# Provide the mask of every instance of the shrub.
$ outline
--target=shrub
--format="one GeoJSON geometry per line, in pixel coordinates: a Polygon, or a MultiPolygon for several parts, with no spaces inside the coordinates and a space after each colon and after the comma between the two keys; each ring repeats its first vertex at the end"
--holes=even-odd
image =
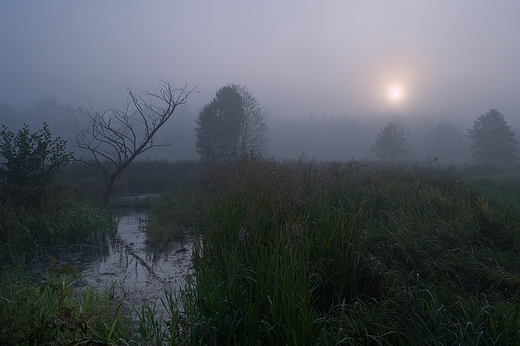
{"type": "Polygon", "coordinates": [[[66,142],[60,138],[53,139],[47,124],[45,122],[42,128],[32,134],[26,124],[16,134],[10,131],[3,125],[0,134],[0,186],[3,194],[2,199],[30,207],[37,207],[47,185],[51,183],[58,170],[72,159],[72,154],[65,151],[66,142]]]}

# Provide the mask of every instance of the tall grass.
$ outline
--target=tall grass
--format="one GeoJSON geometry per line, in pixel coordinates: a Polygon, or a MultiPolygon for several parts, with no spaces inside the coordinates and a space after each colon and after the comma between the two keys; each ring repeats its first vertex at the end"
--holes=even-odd
{"type": "MultiPolygon", "coordinates": [[[[519,215],[511,205],[488,200],[465,183],[454,169],[402,165],[382,166],[352,162],[316,162],[303,159],[295,162],[250,162],[209,168],[203,186],[176,188],[153,202],[147,239],[165,243],[186,230],[197,227],[201,232],[193,253],[194,276],[178,296],[167,292],[164,298],[144,305],[138,309],[118,304],[110,293],[100,295],[89,289],[79,295],[73,288],[74,274],[69,267],[56,268],[52,277],[34,287],[23,272],[8,274],[3,271],[0,307],[1,343],[96,344],[327,345],[429,345],[448,344],[471,345],[514,345],[520,343],[520,300],[519,215]]],[[[20,215],[8,218],[13,225],[25,226],[29,239],[37,239],[34,225],[72,224],[82,219],[63,208],[50,207],[32,223],[20,215]]],[[[55,243],[71,239],[63,227],[52,239],[52,228],[43,228],[55,243]]],[[[4,207],[3,213],[15,212],[4,207]]]]}
{"type": "Polygon", "coordinates": [[[349,344],[353,345],[438,344],[517,344],[520,324],[516,293],[520,284],[519,237],[518,216],[509,206],[492,205],[464,185],[454,171],[426,167],[370,166],[357,163],[322,163],[301,160],[287,163],[249,162],[234,166],[218,167],[208,177],[211,188],[209,206],[200,226],[203,234],[193,253],[194,282],[184,293],[183,306],[188,321],[178,336],[190,344],[349,344]]]}
{"type": "Polygon", "coordinates": [[[31,276],[19,267],[13,272],[2,271],[0,278],[1,293],[0,298],[0,345],[26,345],[119,344],[135,338],[132,323],[130,316],[122,312],[121,306],[107,294],[96,293],[92,288],[87,288],[85,292],[80,292],[75,289],[75,269],[69,266],[57,267],[53,265],[51,273],[42,281],[36,284],[31,276]]]}
{"type": "Polygon", "coordinates": [[[49,247],[62,246],[79,242],[93,242],[103,233],[114,228],[109,213],[90,204],[82,203],[72,198],[68,198],[52,204],[45,204],[45,208],[33,209],[28,209],[22,206],[16,206],[6,203],[0,206],[0,239],[2,243],[0,250],[0,258],[5,262],[24,265],[26,261],[35,259],[49,247]]]}
{"type": "Polygon", "coordinates": [[[96,237],[96,233],[109,229],[113,226],[110,216],[107,212],[92,205],[83,204],[76,201],[68,201],[70,202],[57,208],[42,212],[35,211],[6,209],[7,216],[18,220],[28,228],[34,230],[34,235],[42,244],[47,245],[75,243],[79,240],[91,240],[96,237]]]}
{"type": "Polygon", "coordinates": [[[472,176],[468,179],[472,187],[491,201],[498,204],[510,204],[516,212],[520,212],[520,170],[516,169],[511,171],[488,175],[480,175],[472,176]]]}

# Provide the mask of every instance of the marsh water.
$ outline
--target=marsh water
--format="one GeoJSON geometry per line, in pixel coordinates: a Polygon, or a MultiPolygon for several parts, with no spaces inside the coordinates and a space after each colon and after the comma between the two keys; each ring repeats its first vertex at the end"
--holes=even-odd
{"type": "Polygon", "coordinates": [[[100,292],[107,290],[116,299],[123,302],[128,302],[138,307],[145,301],[151,303],[165,296],[165,290],[172,293],[178,292],[191,272],[191,256],[193,242],[191,236],[184,236],[172,242],[166,251],[159,252],[150,250],[146,244],[145,228],[148,216],[142,211],[128,209],[119,211],[116,216],[117,230],[104,242],[98,246],[83,247],[67,253],[67,262],[73,265],[79,273],[77,282],[79,287],[92,286],[100,292]]]}

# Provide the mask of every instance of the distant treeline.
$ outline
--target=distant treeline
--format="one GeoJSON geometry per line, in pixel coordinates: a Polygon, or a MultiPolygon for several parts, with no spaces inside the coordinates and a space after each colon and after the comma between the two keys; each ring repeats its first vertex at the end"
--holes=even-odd
{"type": "MultiPolygon", "coordinates": [[[[418,117],[406,117],[398,114],[360,119],[348,116],[336,117],[322,117],[303,115],[297,118],[289,119],[277,114],[270,114],[265,118],[272,144],[266,156],[278,159],[296,159],[303,154],[318,160],[373,160],[377,159],[369,149],[376,139],[378,133],[389,121],[396,122],[405,127],[410,133],[409,143],[411,160],[426,161],[430,158],[437,157],[441,165],[458,164],[470,162],[469,140],[464,136],[472,125],[471,121],[464,125],[445,122],[427,121],[418,117]]],[[[76,134],[76,121],[83,126],[87,119],[80,109],[69,104],[60,104],[55,98],[47,98],[36,102],[28,108],[15,109],[8,105],[0,104],[0,123],[15,132],[26,122],[33,131],[41,127],[43,122],[47,122],[53,134],[69,141],[69,149],[79,156],[83,155],[70,143],[76,134]]],[[[192,113],[183,105],[157,134],[157,141],[168,140],[176,144],[166,148],[158,148],[147,153],[142,159],[165,159],[171,161],[199,159],[195,146],[195,125],[196,114],[192,113]]],[[[82,107],[88,108],[87,100],[82,107]]],[[[104,105],[99,105],[100,110],[104,105]]]]}

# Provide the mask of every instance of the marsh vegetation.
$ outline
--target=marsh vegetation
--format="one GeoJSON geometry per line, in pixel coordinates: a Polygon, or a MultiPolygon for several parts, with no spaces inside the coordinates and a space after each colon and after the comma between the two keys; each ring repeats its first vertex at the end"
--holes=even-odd
{"type": "Polygon", "coordinates": [[[180,330],[187,343],[246,344],[350,344],[354,345],[437,344],[512,344],[518,342],[518,313],[517,290],[519,282],[518,240],[518,213],[508,204],[492,204],[463,181],[460,171],[435,167],[405,166],[376,166],[354,162],[324,162],[300,161],[291,163],[251,162],[233,167],[222,167],[211,173],[213,189],[205,216],[201,221],[202,240],[195,248],[193,259],[195,283],[187,288],[184,298],[187,325],[180,330]]]}
{"type": "MultiPolygon", "coordinates": [[[[249,161],[232,164],[205,165],[197,163],[175,164],[160,163],[161,167],[176,167],[177,182],[165,188],[160,197],[149,202],[147,243],[159,250],[189,232],[197,234],[192,256],[193,274],[180,292],[165,292],[161,298],[139,306],[120,302],[116,284],[99,291],[75,286],[78,276],[73,267],[54,263],[54,255],[46,259],[52,269],[42,279],[30,275],[21,264],[50,252],[46,242],[37,237],[45,228],[34,224],[33,214],[15,214],[4,201],[3,235],[14,234],[4,240],[2,278],[1,310],[2,344],[77,344],[81,343],[114,344],[343,344],[348,345],[441,344],[518,344],[519,316],[517,291],[520,284],[519,236],[519,215],[513,187],[520,174],[511,167],[465,167],[461,168],[413,165],[383,165],[366,162],[319,162],[303,157],[296,161],[249,161]],[[30,235],[30,241],[14,238],[30,235]],[[23,251],[28,244],[36,245],[23,251]]],[[[54,213],[39,217],[70,231],[48,244],[52,250],[74,242],[100,238],[110,222],[109,213],[60,196],[54,213]],[[74,218],[66,219],[76,205],[74,218]],[[89,236],[80,236],[87,227],[89,236]]],[[[128,174],[121,186],[132,186],[131,179],[145,179],[137,170],[136,175],[128,174]]],[[[155,182],[151,163],[145,176],[155,182]]]]}

